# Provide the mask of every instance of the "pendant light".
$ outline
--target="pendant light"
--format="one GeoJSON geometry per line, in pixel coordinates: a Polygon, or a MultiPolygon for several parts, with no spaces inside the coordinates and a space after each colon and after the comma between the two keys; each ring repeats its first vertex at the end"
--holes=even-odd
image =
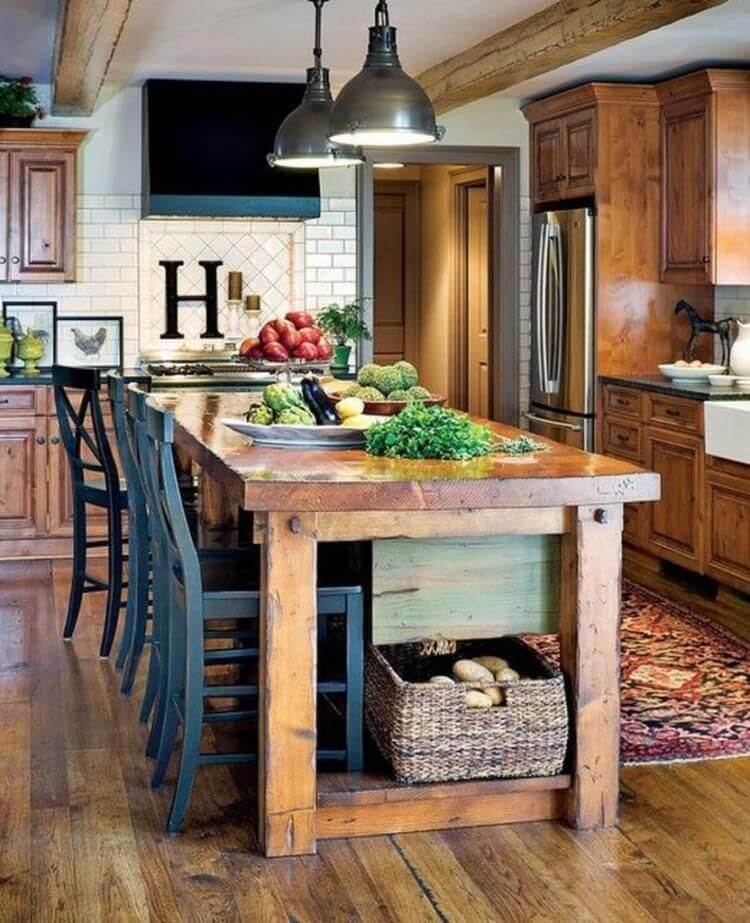
{"type": "Polygon", "coordinates": [[[430,143],[442,139],[445,130],[436,124],[434,108],[422,87],[402,69],[398,55],[396,39],[396,28],[390,25],[387,0],[378,0],[375,12],[375,25],[370,28],[368,52],[363,69],[343,87],[334,104],[331,120],[330,138],[337,143],[376,146],[400,146],[430,143]]]}
{"type": "Polygon", "coordinates": [[[268,161],[271,166],[305,169],[312,169],[361,164],[364,159],[360,150],[354,147],[337,145],[329,139],[331,110],[333,102],[330,86],[329,69],[322,67],[321,31],[322,27],[322,7],[327,0],[309,0],[314,4],[316,13],[314,66],[307,71],[307,85],[301,105],[287,116],[279,128],[275,137],[274,152],[268,155],[268,161]]]}

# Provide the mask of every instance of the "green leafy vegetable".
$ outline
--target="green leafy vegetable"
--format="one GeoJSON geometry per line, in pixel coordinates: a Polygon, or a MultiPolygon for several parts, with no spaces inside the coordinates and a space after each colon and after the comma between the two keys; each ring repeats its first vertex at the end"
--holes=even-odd
{"type": "Polygon", "coordinates": [[[488,455],[495,452],[505,452],[511,454],[519,454],[545,448],[525,435],[514,439],[499,438],[488,426],[475,423],[466,415],[436,406],[428,408],[418,402],[409,405],[400,414],[370,428],[365,435],[367,452],[373,455],[395,458],[465,460],[488,455]]]}

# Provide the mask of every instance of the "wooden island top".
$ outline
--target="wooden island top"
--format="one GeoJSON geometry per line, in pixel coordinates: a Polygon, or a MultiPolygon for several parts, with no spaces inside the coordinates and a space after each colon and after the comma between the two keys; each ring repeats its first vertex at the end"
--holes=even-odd
{"type": "MultiPolygon", "coordinates": [[[[261,545],[258,742],[258,833],[266,856],[314,854],[317,840],[559,818],[582,830],[613,825],[617,818],[619,782],[619,634],[623,504],[659,499],[660,477],[630,464],[540,439],[546,449],[521,456],[496,455],[467,462],[392,460],[369,457],[364,451],[297,451],[257,447],[219,422],[224,418],[241,418],[250,401],[249,395],[192,392],[151,397],[175,416],[175,443],[242,508],[254,512],[255,541],[261,545]],[[410,787],[373,779],[367,774],[344,774],[333,787],[316,773],[317,544],[322,541],[444,538],[503,535],[560,535],[560,592],[558,620],[562,669],[568,690],[570,741],[565,774],[547,778],[486,780],[410,787]]],[[[493,424],[498,435],[516,436],[520,430],[493,424]]]]}

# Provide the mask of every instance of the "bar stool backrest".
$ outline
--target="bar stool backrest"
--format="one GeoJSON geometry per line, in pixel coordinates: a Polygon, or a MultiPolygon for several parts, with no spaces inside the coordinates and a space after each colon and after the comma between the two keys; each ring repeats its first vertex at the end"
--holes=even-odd
{"type": "Polygon", "coordinates": [[[55,365],[53,369],[53,381],[56,410],[60,433],[69,463],[73,483],[84,483],[88,472],[104,476],[106,487],[113,494],[119,490],[119,474],[106,431],[99,395],[100,377],[98,370],[55,365]]]}
{"type": "Polygon", "coordinates": [[[110,372],[107,378],[108,390],[116,439],[120,457],[127,486],[129,503],[133,509],[145,512],[145,492],[135,452],[135,448],[125,409],[125,395],[126,391],[124,379],[119,373],[110,372]]]}

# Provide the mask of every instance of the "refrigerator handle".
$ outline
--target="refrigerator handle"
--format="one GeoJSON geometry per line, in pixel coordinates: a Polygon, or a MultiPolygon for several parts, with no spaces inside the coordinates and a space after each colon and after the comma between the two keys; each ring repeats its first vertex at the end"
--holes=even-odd
{"type": "Polygon", "coordinates": [[[542,391],[547,392],[548,375],[547,360],[547,326],[546,322],[547,308],[547,282],[549,262],[549,243],[550,225],[545,223],[540,226],[537,268],[535,313],[536,317],[536,350],[537,380],[542,391]]]}
{"type": "Polygon", "coordinates": [[[564,429],[576,432],[582,432],[582,426],[577,424],[572,424],[561,421],[554,420],[544,417],[538,416],[529,412],[523,412],[522,417],[531,422],[536,422],[556,428],[564,429]]]}
{"type": "Polygon", "coordinates": [[[559,225],[550,226],[548,245],[550,249],[549,259],[551,288],[553,295],[553,303],[550,307],[552,313],[549,318],[550,336],[551,341],[547,344],[547,393],[559,393],[563,353],[565,296],[562,239],[562,233],[559,225]]]}

